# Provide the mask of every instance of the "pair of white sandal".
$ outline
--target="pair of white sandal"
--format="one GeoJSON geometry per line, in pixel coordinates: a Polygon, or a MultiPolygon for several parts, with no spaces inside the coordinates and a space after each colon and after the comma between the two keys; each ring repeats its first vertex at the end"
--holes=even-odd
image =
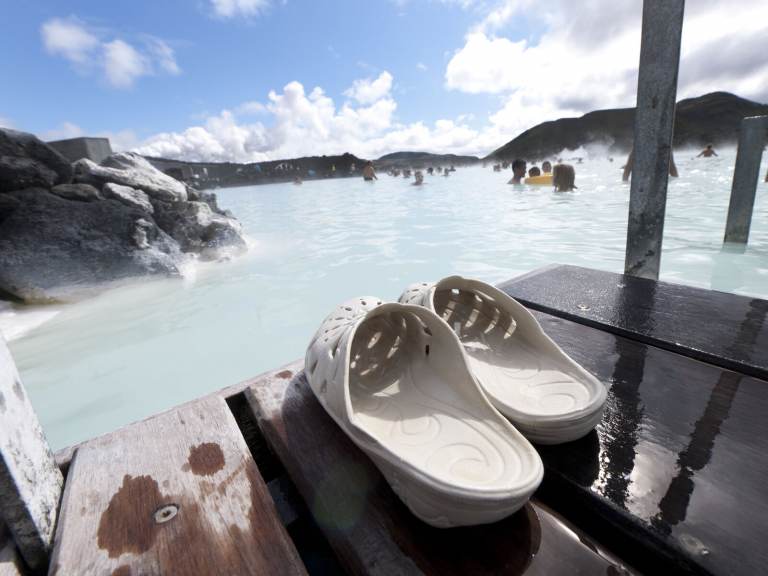
{"type": "Polygon", "coordinates": [[[305,368],[308,381],[320,403],[349,437],[372,458],[399,497],[417,517],[434,526],[445,527],[491,523],[515,512],[526,503],[543,479],[543,463],[529,440],[543,444],[556,444],[582,438],[600,422],[607,395],[606,387],[564,353],[543,331],[534,316],[514,299],[488,284],[452,275],[434,284],[411,285],[396,303],[385,303],[374,297],[357,298],[340,305],[324,321],[306,351],[305,368]]]}

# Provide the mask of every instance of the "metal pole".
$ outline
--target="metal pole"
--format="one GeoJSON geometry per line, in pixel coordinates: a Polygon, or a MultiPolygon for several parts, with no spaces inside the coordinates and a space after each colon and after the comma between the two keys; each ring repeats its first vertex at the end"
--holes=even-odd
{"type": "Polygon", "coordinates": [[[742,119],[735,168],[724,239],[725,243],[747,244],[750,230],[752,215],[759,176],[760,165],[768,127],[768,116],[757,116],[742,119]]]}
{"type": "Polygon", "coordinates": [[[625,273],[645,278],[658,279],[660,264],[670,157],[672,146],[681,37],[685,0],[644,0],[641,49],[634,130],[634,162],[632,171],[625,265],[625,273]]]}

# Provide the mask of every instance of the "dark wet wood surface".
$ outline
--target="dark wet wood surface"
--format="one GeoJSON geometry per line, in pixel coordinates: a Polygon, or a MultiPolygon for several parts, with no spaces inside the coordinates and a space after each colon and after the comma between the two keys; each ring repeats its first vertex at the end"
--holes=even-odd
{"type": "Polygon", "coordinates": [[[353,575],[421,574],[436,575],[496,575],[501,574],[562,575],[629,574],[623,565],[582,532],[540,503],[533,501],[512,517],[491,525],[446,530],[430,527],[414,517],[391,490],[376,467],[348,438],[326,413],[314,397],[302,373],[292,378],[268,377],[256,382],[246,392],[266,439],[282,462],[343,565],[353,575]]]}
{"type": "Polygon", "coordinates": [[[119,574],[124,576],[180,574],[187,575],[228,574],[305,575],[304,567],[276,512],[274,504],[251,456],[232,415],[223,399],[211,397],[122,429],[117,432],[81,445],[76,451],[68,472],[50,571],[51,575],[119,574]]]}
{"type": "Polygon", "coordinates": [[[545,479],[538,496],[584,528],[594,529],[603,542],[622,552],[622,558],[651,573],[699,573],[723,575],[749,575],[767,573],[768,554],[768,382],[550,315],[535,313],[545,330],[568,354],[611,388],[605,415],[597,430],[581,440],[560,446],[537,447],[546,465],[545,479]]]}
{"type": "Polygon", "coordinates": [[[736,295],[573,266],[554,266],[514,279],[498,287],[530,308],[559,316],[696,358],[716,365],[768,380],[768,301],[736,295]]]}

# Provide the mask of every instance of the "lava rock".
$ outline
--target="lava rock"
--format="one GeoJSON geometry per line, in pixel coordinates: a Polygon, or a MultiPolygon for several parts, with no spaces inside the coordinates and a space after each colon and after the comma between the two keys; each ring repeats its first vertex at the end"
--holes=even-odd
{"type": "Polygon", "coordinates": [[[97,188],[87,184],[61,184],[51,188],[51,193],[65,199],[72,200],[89,202],[101,199],[101,196],[97,188]]]}
{"type": "Polygon", "coordinates": [[[106,183],[102,189],[102,193],[105,198],[115,199],[123,204],[137,208],[151,214],[155,211],[146,193],[142,191],[130,187],[112,183],[106,183]]]}
{"type": "Polygon", "coordinates": [[[114,154],[106,159],[99,165],[87,159],[81,159],[73,164],[75,181],[91,184],[98,187],[110,182],[141,190],[147,194],[150,198],[168,202],[181,202],[187,200],[187,190],[183,183],[167,175],[155,168],[140,155],[128,152],[114,154]]]}
{"type": "Polygon", "coordinates": [[[72,168],[66,159],[59,153],[31,134],[0,127],[0,192],[14,191],[32,186],[43,186],[48,187],[58,184],[70,182],[72,177],[72,168]]]}
{"type": "Polygon", "coordinates": [[[160,229],[146,212],[113,200],[78,202],[65,199],[40,188],[4,193],[0,199],[0,291],[30,303],[70,300],[100,284],[130,277],[153,275],[178,275],[180,263],[183,259],[176,242],[160,229]]]}
{"type": "Polygon", "coordinates": [[[246,244],[243,238],[240,224],[234,219],[214,212],[206,202],[182,202],[170,203],[157,201],[153,203],[155,207],[155,219],[159,226],[178,242],[183,252],[190,252],[199,253],[203,259],[217,259],[223,250],[228,249],[237,252],[245,250],[246,244]]]}

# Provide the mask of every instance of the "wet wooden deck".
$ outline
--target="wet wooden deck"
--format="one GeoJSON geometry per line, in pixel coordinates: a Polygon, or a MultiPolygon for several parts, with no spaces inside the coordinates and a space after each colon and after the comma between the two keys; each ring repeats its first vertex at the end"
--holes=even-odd
{"type": "MultiPolygon", "coordinates": [[[[298,362],[59,453],[56,458],[67,476],[49,569],[51,575],[248,574],[479,574],[763,574],[768,558],[764,542],[768,529],[768,418],[768,382],[764,380],[767,302],[661,283],[639,284],[620,275],[561,267],[545,269],[504,284],[502,288],[531,306],[548,334],[611,389],[605,418],[593,434],[564,446],[540,447],[546,470],[543,484],[530,503],[514,516],[492,525],[448,530],[433,529],[415,519],[391,490],[375,467],[334,424],[313,397],[298,362]]],[[[0,525],[0,576],[25,573],[0,525]]]]}

